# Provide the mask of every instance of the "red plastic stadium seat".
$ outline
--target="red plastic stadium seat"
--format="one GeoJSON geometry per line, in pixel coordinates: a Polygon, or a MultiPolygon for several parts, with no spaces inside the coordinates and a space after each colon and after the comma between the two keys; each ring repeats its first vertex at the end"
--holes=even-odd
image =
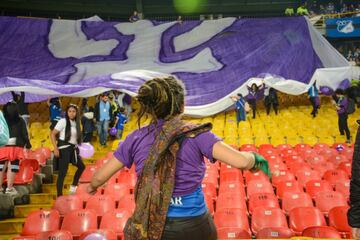
{"type": "Polygon", "coordinates": [[[133,190],[136,184],[137,180],[137,176],[135,172],[131,172],[131,171],[126,173],[126,172],[119,171],[118,178],[117,182],[120,183],[124,183],[128,184],[131,189],[133,190]]]}
{"type": "Polygon", "coordinates": [[[236,208],[241,209],[245,211],[247,211],[245,196],[241,194],[238,194],[230,192],[228,193],[223,193],[218,196],[216,203],[216,211],[218,211],[225,208],[236,208]]]}
{"type": "Polygon", "coordinates": [[[214,219],[217,229],[228,228],[237,229],[237,231],[244,231],[249,233],[250,236],[250,230],[249,226],[248,217],[246,211],[241,209],[221,209],[223,210],[216,211],[214,215],[214,219]]]}
{"type": "Polygon", "coordinates": [[[311,197],[306,193],[302,192],[294,193],[288,192],[284,194],[282,201],[282,208],[285,213],[289,213],[292,209],[300,207],[312,207],[313,205],[313,203],[311,197]]]}
{"type": "Polygon", "coordinates": [[[46,150],[42,148],[39,148],[35,150],[32,156],[33,157],[36,159],[41,166],[45,166],[46,164],[46,160],[50,158],[51,156],[51,150],[49,149],[47,150],[46,150]],[[50,150],[50,155],[49,157],[49,153],[48,150],[50,150]]]}
{"type": "Polygon", "coordinates": [[[335,170],[329,170],[325,172],[323,176],[324,180],[326,180],[334,187],[337,181],[341,181],[348,180],[348,177],[346,173],[342,170],[337,169],[335,170]]]}
{"type": "Polygon", "coordinates": [[[135,206],[135,202],[134,195],[127,195],[120,199],[120,200],[118,204],[118,209],[127,209],[132,213],[134,211],[136,204],[135,206]]]}
{"type": "Polygon", "coordinates": [[[280,208],[278,198],[272,194],[266,193],[260,193],[258,194],[253,194],[249,199],[249,213],[252,214],[252,213],[255,209],[259,207],[274,208],[280,208]]]}
{"type": "Polygon", "coordinates": [[[102,236],[107,240],[117,240],[117,236],[115,232],[113,230],[109,229],[101,229],[99,230],[93,230],[87,231],[82,234],[81,235],[79,239],[80,240],[84,240],[89,235],[96,233],[102,236]]]}
{"type": "Polygon", "coordinates": [[[284,158],[282,159],[287,159],[291,157],[291,156],[298,155],[300,155],[293,149],[284,149],[282,150],[281,151],[280,156],[284,158]]]}
{"type": "Polygon", "coordinates": [[[241,144],[240,151],[253,152],[257,152],[257,148],[256,147],[254,144],[243,144],[242,146],[241,144]]]}
{"type": "Polygon", "coordinates": [[[338,153],[335,149],[329,148],[330,149],[325,149],[319,152],[318,154],[324,157],[327,161],[332,157],[338,155],[338,153]]]}
{"type": "Polygon", "coordinates": [[[84,232],[85,232],[89,230],[97,229],[97,218],[96,214],[94,210],[90,210],[86,209],[85,210],[81,210],[73,211],[65,215],[62,225],[61,230],[66,230],[70,232],[74,236],[79,236],[84,232]]]}
{"type": "Polygon", "coordinates": [[[228,192],[235,194],[233,193],[242,194],[245,198],[245,190],[244,186],[242,182],[228,182],[220,184],[219,191],[219,195],[223,194],[224,193],[230,193],[228,192]]]}
{"type": "Polygon", "coordinates": [[[322,156],[315,153],[314,155],[310,156],[307,158],[305,158],[308,163],[309,163],[311,167],[313,167],[323,163],[326,163],[326,159],[322,156]]]}
{"type": "Polygon", "coordinates": [[[263,156],[267,159],[265,160],[268,160],[269,164],[278,164],[283,163],[283,161],[281,157],[277,155],[272,155],[270,156],[263,156]]]}
{"type": "Polygon", "coordinates": [[[205,172],[204,179],[203,177],[203,182],[210,183],[216,186],[217,187],[219,186],[218,179],[218,173],[216,172],[205,172]]]}
{"type": "Polygon", "coordinates": [[[216,188],[213,184],[209,183],[202,183],[202,189],[204,193],[205,194],[210,195],[214,201],[217,197],[217,192],[216,188]]]}
{"type": "Polygon", "coordinates": [[[252,220],[251,224],[252,232],[256,235],[258,231],[259,231],[264,228],[273,227],[282,227],[286,228],[288,227],[286,218],[283,212],[278,208],[273,208],[259,207],[255,209],[252,216],[252,220]]]}
{"type": "Polygon", "coordinates": [[[214,213],[214,198],[213,200],[212,196],[205,194],[204,195],[205,201],[210,214],[213,215],[214,213]]]}
{"type": "Polygon", "coordinates": [[[314,226],[305,229],[302,234],[302,236],[307,237],[317,238],[334,239],[340,239],[341,237],[341,236],[337,230],[331,227],[325,226],[314,226]]]}
{"type": "Polygon", "coordinates": [[[286,165],[287,164],[285,164],[282,162],[277,163],[269,162],[269,166],[272,173],[276,171],[288,171],[288,169],[286,165]]]}
{"type": "Polygon", "coordinates": [[[324,217],[320,210],[314,207],[298,207],[293,209],[292,209],[289,214],[289,227],[293,230],[296,235],[300,236],[305,229],[309,227],[316,226],[326,226],[325,218],[324,217]]]}
{"type": "Polygon", "coordinates": [[[261,171],[254,172],[254,173],[249,171],[245,171],[244,174],[246,184],[247,184],[251,181],[269,181],[269,177],[266,175],[261,171]]]}
{"type": "Polygon", "coordinates": [[[341,181],[338,181],[335,186],[335,191],[340,193],[344,195],[343,196],[348,200],[350,195],[350,180],[345,180],[341,181]]]}
{"type": "Polygon", "coordinates": [[[218,228],[217,231],[218,239],[249,239],[251,238],[251,234],[250,234],[248,229],[246,230],[245,230],[241,228],[231,228],[221,227],[223,228],[218,228]]]}
{"type": "Polygon", "coordinates": [[[301,156],[295,155],[290,155],[288,156],[284,158],[283,158],[286,164],[288,165],[294,163],[300,163],[298,162],[302,163],[305,162],[303,158],[301,156]]]}
{"type": "Polygon", "coordinates": [[[318,171],[321,176],[323,176],[326,171],[335,169],[335,164],[331,162],[327,161],[325,162],[313,165],[312,166],[313,170],[314,170],[318,171]]]}
{"type": "Polygon", "coordinates": [[[297,144],[294,146],[294,150],[298,152],[299,153],[306,150],[312,149],[310,145],[308,144],[297,144]]]}
{"type": "Polygon", "coordinates": [[[86,205],[86,209],[90,209],[94,210],[97,214],[98,216],[102,216],[106,213],[109,212],[114,211],[114,210],[116,206],[115,200],[110,196],[102,195],[96,195],[89,198],[86,205]]]}
{"type": "Polygon", "coordinates": [[[288,227],[271,227],[269,228],[264,228],[258,231],[257,235],[256,236],[257,239],[287,239],[293,237],[294,234],[293,233],[288,227]]]}
{"type": "Polygon", "coordinates": [[[261,152],[269,150],[273,150],[276,148],[271,144],[260,144],[259,148],[259,152],[261,155],[261,152]]]}
{"type": "Polygon", "coordinates": [[[307,193],[313,198],[315,198],[317,194],[323,191],[332,191],[333,189],[330,183],[324,180],[312,180],[308,182],[307,183],[305,189],[306,189],[306,193],[307,193]]]}
{"type": "Polygon", "coordinates": [[[347,144],[343,143],[334,143],[332,146],[333,149],[336,149],[341,146],[343,150],[348,149],[348,148],[347,144]]]}
{"type": "Polygon", "coordinates": [[[311,169],[310,165],[308,163],[301,161],[296,161],[298,162],[294,162],[287,164],[288,167],[290,172],[292,172],[295,176],[298,171],[310,171],[311,169]]]}
{"type": "Polygon", "coordinates": [[[313,148],[313,149],[319,153],[320,151],[330,149],[329,145],[322,143],[318,143],[314,145],[313,148]]]}
{"type": "Polygon", "coordinates": [[[333,227],[338,230],[343,237],[346,238],[350,238],[351,227],[350,227],[348,223],[347,214],[349,207],[347,206],[338,206],[340,207],[335,207],[330,210],[329,213],[328,218],[329,216],[329,226],[333,227]]]}
{"type": "Polygon", "coordinates": [[[266,181],[261,181],[253,180],[248,183],[247,190],[247,195],[249,199],[253,194],[262,193],[270,193],[274,194],[274,190],[270,182],[266,181]]]}
{"type": "MultiPolygon", "coordinates": [[[[304,150],[298,153],[305,161],[310,163],[311,159],[316,157],[320,155],[314,150],[312,149],[307,149],[305,150],[304,150]]],[[[315,162],[319,160],[318,158],[316,161],[315,159],[315,162]]]]}
{"type": "Polygon", "coordinates": [[[350,161],[345,157],[347,156],[337,154],[329,157],[328,157],[327,161],[331,162],[336,166],[337,166],[342,162],[350,161]]]}
{"type": "Polygon", "coordinates": [[[72,211],[79,210],[81,210],[83,207],[83,202],[81,198],[77,195],[65,195],[57,198],[53,208],[59,212],[61,216],[63,216],[72,211]]]}
{"type": "Polygon", "coordinates": [[[34,172],[38,172],[40,168],[39,162],[35,159],[25,159],[21,161],[20,166],[21,167],[32,167],[34,171],[34,172]]]}
{"type": "Polygon", "coordinates": [[[354,149],[353,148],[350,148],[346,149],[340,152],[340,156],[341,155],[345,156],[348,161],[352,161],[354,149]]]}
{"type": "Polygon", "coordinates": [[[47,239],[66,240],[73,240],[73,236],[72,235],[69,231],[61,230],[56,230],[56,231],[41,233],[36,236],[36,240],[40,240],[44,239],[49,240],[47,239]]]}
{"type": "MultiPolygon", "coordinates": [[[[78,186],[76,190],[76,195],[80,197],[84,202],[87,202],[88,200],[92,195],[91,195],[87,193],[87,188],[88,184],[82,184],[78,185],[78,186]]],[[[101,190],[99,190],[94,194],[97,195],[101,195],[101,190]]]]}
{"type": "Polygon", "coordinates": [[[100,229],[110,229],[114,231],[118,236],[122,235],[123,231],[124,228],[127,221],[131,216],[131,212],[125,209],[117,209],[113,211],[106,213],[103,217],[100,224],[100,229]]]}
{"type": "Polygon", "coordinates": [[[93,176],[97,169],[97,166],[93,164],[94,165],[87,165],[85,169],[80,178],[80,183],[89,183],[91,180],[93,176]]]}
{"type": "Polygon", "coordinates": [[[326,191],[318,193],[315,199],[315,204],[318,209],[323,213],[327,215],[330,210],[334,207],[341,206],[347,206],[347,202],[345,197],[340,193],[332,191],[326,191]]]}
{"type": "Polygon", "coordinates": [[[272,183],[274,187],[277,187],[280,182],[287,181],[292,181],[296,180],[294,175],[291,172],[282,170],[283,171],[278,171],[279,175],[275,176],[275,174],[272,178],[272,183]]]}
{"type": "Polygon", "coordinates": [[[38,234],[42,232],[54,231],[59,229],[60,220],[60,216],[58,211],[56,210],[40,210],[31,213],[27,216],[21,235],[24,236],[33,236],[38,234]]]}
{"type": "Polygon", "coordinates": [[[289,144],[279,144],[276,148],[281,151],[287,149],[292,149],[292,146],[289,144]]]}
{"type": "Polygon", "coordinates": [[[16,173],[14,183],[14,185],[21,185],[31,183],[33,179],[33,176],[34,172],[32,167],[30,166],[21,166],[20,164],[20,168],[18,173],[16,173]]]}
{"type": "Polygon", "coordinates": [[[220,183],[233,182],[240,181],[238,182],[243,182],[243,178],[241,170],[235,168],[231,168],[220,172],[220,183]]]}
{"type": "Polygon", "coordinates": [[[282,199],[285,193],[288,192],[294,193],[299,192],[303,192],[302,186],[301,188],[296,180],[292,180],[294,181],[285,181],[279,182],[276,188],[276,190],[277,196],[281,199],[282,199]]]}
{"type": "Polygon", "coordinates": [[[348,161],[343,161],[345,162],[341,162],[338,167],[340,169],[346,172],[349,178],[350,176],[351,178],[351,173],[352,163],[348,161]]]}
{"type": "Polygon", "coordinates": [[[301,186],[305,187],[307,182],[311,181],[312,180],[321,180],[321,176],[320,176],[319,172],[318,172],[314,170],[301,170],[301,169],[297,171],[295,175],[296,175],[298,181],[301,186]]]}
{"type": "Polygon", "coordinates": [[[119,201],[123,196],[128,195],[130,194],[130,190],[129,186],[125,184],[118,183],[116,184],[107,184],[106,188],[105,186],[104,195],[106,195],[111,196],[115,201],[119,201]]]}
{"type": "Polygon", "coordinates": [[[13,240],[37,240],[37,237],[35,236],[17,236],[13,238],[11,239],[13,240]]]}
{"type": "Polygon", "coordinates": [[[110,160],[109,158],[105,157],[104,158],[98,159],[95,164],[97,168],[100,168],[110,160]]]}

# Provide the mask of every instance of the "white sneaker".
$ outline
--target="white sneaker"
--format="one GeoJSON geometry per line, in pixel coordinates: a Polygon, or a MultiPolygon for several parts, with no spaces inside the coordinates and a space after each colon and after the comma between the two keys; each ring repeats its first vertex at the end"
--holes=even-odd
{"type": "Polygon", "coordinates": [[[70,185],[69,194],[72,195],[76,193],[77,187],[78,186],[70,185]]]}
{"type": "Polygon", "coordinates": [[[18,194],[17,190],[13,187],[14,188],[8,189],[10,188],[6,188],[5,194],[8,194],[14,196],[18,194]]]}

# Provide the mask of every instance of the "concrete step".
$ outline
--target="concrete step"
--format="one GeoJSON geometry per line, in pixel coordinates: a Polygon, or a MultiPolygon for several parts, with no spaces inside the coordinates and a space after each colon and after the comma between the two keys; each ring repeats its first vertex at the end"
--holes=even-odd
{"type": "Polygon", "coordinates": [[[29,214],[30,213],[37,210],[46,209],[44,210],[48,209],[48,210],[52,208],[53,205],[51,204],[30,204],[26,205],[19,205],[15,206],[15,217],[18,218],[26,218],[29,214]]]}
{"type": "Polygon", "coordinates": [[[56,194],[56,184],[54,183],[50,184],[42,184],[42,191],[43,193],[56,194]]]}
{"type": "Polygon", "coordinates": [[[9,234],[18,234],[22,231],[23,223],[25,222],[25,218],[11,218],[13,219],[1,220],[0,223],[0,236],[4,234],[4,235],[9,234]]]}
{"type": "Polygon", "coordinates": [[[30,204],[53,204],[53,203],[56,198],[56,194],[42,193],[38,193],[40,194],[31,194],[30,197],[30,204]]]}
{"type": "Polygon", "coordinates": [[[19,234],[0,234],[0,239],[3,240],[11,240],[15,237],[19,236],[19,234]]]}

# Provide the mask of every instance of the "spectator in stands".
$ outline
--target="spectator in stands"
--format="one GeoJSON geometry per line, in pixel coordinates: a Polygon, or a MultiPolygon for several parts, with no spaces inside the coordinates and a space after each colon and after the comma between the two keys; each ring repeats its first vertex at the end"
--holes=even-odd
{"type": "Polygon", "coordinates": [[[129,17],[129,21],[133,23],[134,22],[136,22],[140,20],[139,16],[137,11],[135,11],[132,13],[134,14],[129,17]]]}
{"type": "Polygon", "coordinates": [[[304,4],[300,5],[297,9],[297,15],[302,16],[306,15],[307,17],[309,14],[308,10],[305,5],[306,4],[304,4]]]}
{"type": "Polygon", "coordinates": [[[345,4],[343,4],[340,10],[341,13],[345,13],[349,11],[347,5],[345,4]]]}
{"type": "Polygon", "coordinates": [[[25,103],[25,93],[23,92],[19,93],[21,94],[19,95],[12,91],[13,100],[17,103],[19,109],[19,113],[22,118],[23,118],[25,122],[27,127],[28,127],[30,115],[29,114],[28,107],[28,103],[25,103]]]}
{"type": "Polygon", "coordinates": [[[358,127],[354,149],[352,164],[350,188],[350,208],[348,211],[348,222],[352,229],[352,238],[356,239],[360,239],[360,120],[357,120],[358,127]]]}
{"type": "Polygon", "coordinates": [[[58,166],[59,170],[57,182],[57,196],[63,195],[63,185],[65,177],[67,173],[68,167],[70,163],[78,168],[74,176],[72,184],[69,190],[70,194],[74,194],[76,190],[81,175],[85,169],[85,166],[79,154],[78,144],[81,144],[82,140],[82,136],[80,124],[80,112],[77,106],[73,104],[69,104],[66,109],[66,113],[65,117],[58,121],[56,125],[51,134],[51,141],[53,145],[54,149],[54,155],[59,158],[58,166]],[[57,140],[57,135],[59,136],[57,140]]]}
{"type": "Polygon", "coordinates": [[[120,139],[122,138],[122,134],[124,129],[124,125],[127,121],[127,118],[125,114],[125,108],[121,107],[115,114],[114,116],[115,116],[114,128],[118,129],[117,130],[117,134],[116,136],[119,140],[120,139]]]}
{"type": "Polygon", "coordinates": [[[62,110],[60,98],[56,97],[48,100],[47,103],[49,107],[50,117],[50,130],[53,130],[57,123],[61,118],[62,110]]]}
{"type": "MultiPolygon", "coordinates": [[[[0,187],[2,187],[3,182],[4,174],[7,168],[7,187],[5,191],[6,194],[15,195],[17,194],[17,192],[13,185],[15,177],[15,174],[19,171],[20,161],[24,159],[24,148],[31,149],[31,144],[29,138],[25,120],[20,116],[18,108],[17,103],[11,102],[5,105],[3,109],[5,119],[9,129],[9,139],[6,146],[0,148],[0,187]]],[[[3,193],[1,189],[0,193],[3,193]]]]}
{"type": "Polygon", "coordinates": [[[88,99],[89,98],[83,98],[81,104],[81,108],[80,108],[82,113],[84,113],[89,112],[88,99]]]}
{"type": "Polygon", "coordinates": [[[124,104],[125,112],[129,122],[130,118],[130,114],[131,114],[133,110],[131,105],[132,103],[132,97],[130,95],[126,94],[125,95],[123,100],[124,104]]]}
{"type": "Polygon", "coordinates": [[[266,109],[267,116],[268,114],[269,116],[270,112],[272,106],[274,110],[276,115],[278,114],[278,107],[279,103],[278,102],[278,98],[276,89],[272,88],[268,86],[265,86],[264,90],[264,94],[265,98],[264,101],[266,109]]]}
{"type": "Polygon", "coordinates": [[[314,84],[309,88],[308,93],[310,101],[312,105],[313,109],[311,113],[314,119],[315,118],[318,112],[318,110],[320,106],[320,102],[318,88],[316,86],[316,82],[314,82],[314,84]]]}
{"type": "Polygon", "coordinates": [[[119,107],[124,107],[123,98],[124,100],[125,94],[125,93],[121,91],[114,91],[115,100],[117,103],[119,107]]]}
{"type": "Polygon", "coordinates": [[[338,117],[338,126],[340,134],[342,135],[346,134],[347,143],[350,143],[350,133],[347,120],[348,120],[348,105],[349,103],[348,99],[345,95],[345,91],[342,89],[337,89],[335,92],[335,98],[333,104],[334,102],[337,111],[338,117]]]}
{"type": "Polygon", "coordinates": [[[83,116],[81,120],[82,124],[83,136],[83,142],[86,143],[91,142],[91,141],[93,134],[94,129],[95,131],[94,118],[94,109],[93,107],[89,107],[88,111],[83,113],[83,116]]]}
{"type": "Polygon", "coordinates": [[[293,16],[294,15],[294,11],[293,7],[290,6],[286,8],[285,11],[285,15],[288,16],[293,16]]]}
{"type": "Polygon", "coordinates": [[[253,119],[257,118],[256,117],[257,100],[259,96],[259,90],[263,88],[263,84],[258,87],[254,82],[249,89],[248,87],[249,94],[246,97],[246,99],[252,109],[253,113],[253,119]]]}
{"type": "Polygon", "coordinates": [[[96,172],[87,190],[90,194],[94,194],[100,186],[104,184],[111,176],[125,166],[129,168],[135,163],[138,176],[138,184],[135,191],[136,207],[133,215],[128,221],[124,230],[125,239],[148,239],[150,235],[152,239],[217,239],[216,227],[213,222],[212,216],[208,213],[201,184],[206,169],[204,159],[204,155],[212,162],[218,160],[233,167],[246,170],[252,169],[256,170],[263,166],[264,171],[268,173],[267,163],[261,156],[254,153],[240,152],[227,145],[211,132],[211,124],[196,125],[182,121],[181,116],[184,110],[184,98],[185,92],[183,84],[173,77],[153,79],[145,82],[139,89],[137,98],[141,106],[138,115],[138,125],[144,115],[151,116],[151,124],[134,131],[120,144],[113,157],[100,169],[96,172]]]}
{"type": "Polygon", "coordinates": [[[94,115],[96,122],[98,133],[100,139],[100,143],[102,146],[106,146],[108,130],[110,122],[112,122],[113,118],[112,110],[112,106],[108,100],[108,95],[104,94],[103,93],[100,97],[100,101],[96,103],[94,111],[94,115]]]}
{"type": "Polygon", "coordinates": [[[250,107],[248,103],[246,101],[244,97],[240,93],[236,95],[238,96],[233,96],[229,97],[235,102],[236,118],[237,122],[238,125],[240,121],[246,121],[246,113],[250,111],[250,107]]]}
{"type": "Polygon", "coordinates": [[[107,97],[109,98],[110,105],[111,103],[112,113],[114,117],[116,115],[114,114],[118,111],[119,105],[118,107],[117,101],[114,100],[114,96],[115,95],[111,94],[107,97]]]}
{"type": "Polygon", "coordinates": [[[177,19],[177,21],[180,25],[181,24],[183,23],[182,16],[179,15],[177,19]]]}

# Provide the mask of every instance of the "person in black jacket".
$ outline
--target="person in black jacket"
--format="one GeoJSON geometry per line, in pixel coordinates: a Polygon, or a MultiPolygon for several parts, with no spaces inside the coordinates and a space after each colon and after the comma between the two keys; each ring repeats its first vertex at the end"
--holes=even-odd
{"type": "Polygon", "coordinates": [[[12,91],[11,93],[13,97],[14,102],[18,103],[17,104],[20,116],[23,118],[26,124],[27,127],[28,125],[30,116],[29,114],[28,107],[28,103],[25,103],[25,93],[23,92],[19,95],[12,91]]]}
{"type": "Polygon", "coordinates": [[[113,109],[108,99],[108,95],[106,94],[101,94],[99,102],[96,103],[94,111],[94,117],[96,121],[96,126],[97,126],[100,143],[102,146],[106,146],[107,136],[109,125],[113,120],[113,109]]]}
{"type": "MultiPolygon", "coordinates": [[[[19,170],[20,161],[24,159],[24,147],[27,149],[31,149],[31,146],[27,130],[26,124],[24,120],[19,114],[18,107],[15,102],[10,102],[5,105],[3,109],[5,119],[9,128],[9,134],[10,134],[8,142],[5,146],[0,148],[0,188],[3,183],[3,176],[7,168],[7,187],[5,191],[6,194],[15,195],[18,193],[13,186],[15,175],[19,170]]],[[[2,193],[1,189],[0,193],[2,193]]]]}
{"type": "Polygon", "coordinates": [[[348,222],[352,229],[353,239],[360,239],[360,120],[357,120],[358,125],[359,123],[354,150],[352,164],[352,173],[350,185],[350,208],[348,212],[348,222]]]}

